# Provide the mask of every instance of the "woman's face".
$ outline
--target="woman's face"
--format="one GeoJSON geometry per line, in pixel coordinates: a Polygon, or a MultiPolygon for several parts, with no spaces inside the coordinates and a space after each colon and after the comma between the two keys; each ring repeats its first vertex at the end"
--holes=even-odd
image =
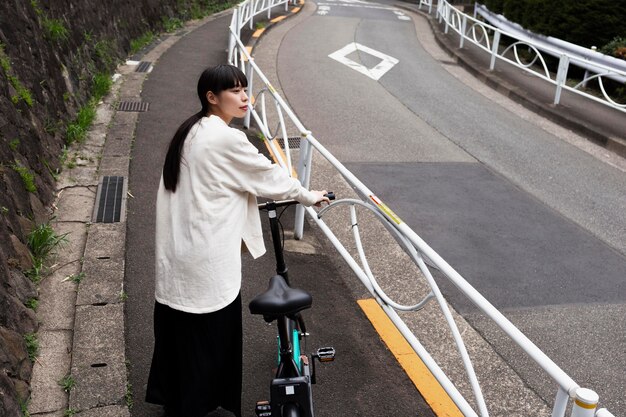
{"type": "Polygon", "coordinates": [[[241,86],[237,86],[230,89],[225,90],[216,95],[211,92],[207,92],[207,97],[211,106],[211,113],[215,114],[223,119],[228,123],[234,118],[240,118],[244,117],[248,109],[248,105],[249,99],[246,93],[246,88],[241,86]]]}

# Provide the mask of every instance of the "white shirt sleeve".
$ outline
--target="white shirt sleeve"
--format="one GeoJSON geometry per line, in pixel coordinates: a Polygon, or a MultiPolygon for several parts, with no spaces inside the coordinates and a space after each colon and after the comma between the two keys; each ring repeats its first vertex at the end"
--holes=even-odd
{"type": "Polygon", "coordinates": [[[230,129],[234,134],[222,143],[225,166],[222,167],[224,173],[239,190],[248,192],[256,196],[262,196],[276,200],[281,199],[294,199],[306,206],[310,206],[317,203],[316,196],[301,185],[297,179],[288,176],[285,170],[278,165],[274,164],[257,150],[248,140],[245,134],[235,129],[230,129]]]}

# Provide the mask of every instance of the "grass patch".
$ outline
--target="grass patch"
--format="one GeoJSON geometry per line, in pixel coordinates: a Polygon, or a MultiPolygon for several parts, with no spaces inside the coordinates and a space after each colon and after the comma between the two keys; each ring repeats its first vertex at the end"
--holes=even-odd
{"type": "Polygon", "coordinates": [[[15,161],[15,163],[10,167],[19,174],[26,190],[33,193],[37,191],[37,189],[34,181],[35,179],[34,174],[26,167],[20,164],[19,162],[15,161]]]}
{"type": "Polygon", "coordinates": [[[37,298],[31,298],[26,301],[25,306],[35,311],[36,311],[38,307],[39,301],[37,298]]]}
{"type": "Polygon", "coordinates": [[[110,40],[103,39],[96,42],[93,49],[95,54],[97,58],[103,62],[107,68],[112,68],[116,60],[115,55],[115,46],[114,41],[110,40]]]}
{"type": "Polygon", "coordinates": [[[148,31],[139,37],[135,39],[131,40],[130,45],[131,49],[129,53],[134,54],[152,42],[156,37],[156,36],[152,31],[148,31]]]}
{"type": "Polygon", "coordinates": [[[129,410],[133,408],[133,403],[132,386],[130,382],[127,382],[126,384],[125,401],[127,406],[129,410]]]}
{"type": "Polygon", "coordinates": [[[42,17],[42,26],[44,30],[45,37],[53,41],[66,41],[69,37],[69,30],[66,28],[64,23],[59,19],[50,19],[46,17],[42,17]]]}
{"type": "Polygon", "coordinates": [[[96,108],[94,100],[90,100],[85,106],[81,107],[74,121],[67,126],[66,135],[66,144],[70,145],[75,142],[83,143],[83,142],[92,123],[96,115],[96,108]]]}
{"type": "Polygon", "coordinates": [[[12,151],[16,151],[20,143],[20,140],[17,138],[16,138],[9,142],[9,147],[12,151]]]}
{"type": "Polygon", "coordinates": [[[77,410],[70,408],[69,408],[65,410],[63,414],[64,417],[70,417],[74,416],[77,412],[77,410]]]}
{"type": "Polygon", "coordinates": [[[5,45],[0,41],[0,67],[4,72],[9,82],[16,92],[16,95],[11,96],[11,100],[15,106],[17,104],[21,101],[24,101],[31,108],[33,104],[32,96],[30,92],[21,82],[17,77],[12,74],[11,62],[9,58],[4,51],[5,45]]]}
{"type": "Polygon", "coordinates": [[[163,18],[163,25],[166,32],[173,32],[183,27],[184,26],[184,22],[180,19],[175,17],[171,17],[167,18],[163,18]]]}
{"type": "Polygon", "coordinates": [[[29,414],[28,408],[30,400],[29,399],[25,400],[21,399],[18,399],[18,403],[20,408],[20,413],[22,417],[30,417],[30,412],[29,414]]]}
{"type": "Polygon", "coordinates": [[[45,223],[38,226],[33,229],[28,236],[27,244],[30,250],[33,266],[30,270],[26,272],[27,276],[36,284],[40,282],[45,268],[45,264],[48,259],[55,254],[55,251],[58,247],[67,243],[67,233],[60,235],[57,234],[49,223],[45,223]]]}
{"type": "Polygon", "coordinates": [[[4,206],[0,206],[0,214],[5,215],[9,213],[9,209],[8,208],[4,206]]]}
{"type": "Polygon", "coordinates": [[[40,348],[38,339],[36,333],[28,333],[24,335],[24,339],[30,360],[34,362],[39,354],[39,350],[40,348]]]}
{"type": "Polygon", "coordinates": [[[58,383],[62,388],[64,392],[68,393],[75,387],[76,383],[75,379],[70,375],[67,375],[61,379],[58,383]]]}
{"type": "Polygon", "coordinates": [[[85,277],[86,276],[85,272],[81,272],[77,274],[72,274],[66,277],[63,281],[71,281],[77,284],[80,284],[85,277]]]}
{"type": "Polygon", "coordinates": [[[110,76],[106,73],[101,72],[94,75],[92,81],[92,94],[94,102],[98,102],[109,93],[112,85],[112,80],[110,76]]]}

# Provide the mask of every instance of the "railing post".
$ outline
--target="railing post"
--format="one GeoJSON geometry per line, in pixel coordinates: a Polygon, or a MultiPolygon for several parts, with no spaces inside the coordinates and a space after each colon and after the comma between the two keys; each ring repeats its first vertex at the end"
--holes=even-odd
{"type": "Polygon", "coordinates": [[[464,44],[465,35],[466,31],[467,21],[467,15],[463,14],[462,23],[461,25],[460,48],[463,48],[464,44]]]}
{"type": "Polygon", "coordinates": [[[449,7],[444,7],[444,14],[445,28],[444,33],[447,34],[448,34],[449,30],[449,24],[450,12],[449,7]]]}
{"type": "Polygon", "coordinates": [[[252,109],[251,108],[252,104],[253,90],[254,70],[252,64],[252,58],[251,56],[247,63],[247,67],[248,89],[248,95],[250,99],[248,103],[248,109],[245,116],[244,121],[244,127],[249,130],[250,126],[250,122],[252,109]]]}
{"type": "MultiPolygon", "coordinates": [[[[233,55],[236,45],[235,37],[232,32],[228,31],[230,32],[229,41],[228,58],[228,62],[231,63],[233,62],[233,55]]],[[[233,16],[231,20],[231,24],[230,29],[236,30],[237,20],[238,20],[237,13],[238,9],[235,8],[233,12],[233,16]]]]}
{"type": "Polygon", "coordinates": [[[256,8],[256,0],[251,0],[248,7],[250,8],[250,30],[253,30],[254,28],[254,11],[256,8]]]}
{"type": "Polygon", "coordinates": [[[595,412],[599,398],[598,394],[593,391],[589,389],[583,388],[578,388],[574,399],[574,403],[572,409],[571,417],[595,417],[595,412]]]}
{"type": "Polygon", "coordinates": [[[492,47],[491,56],[490,67],[490,71],[493,71],[495,67],[495,64],[498,51],[501,34],[501,32],[500,31],[496,31],[494,35],[493,43],[492,47]]]}
{"type": "Polygon", "coordinates": [[[556,90],[555,94],[554,103],[556,105],[560,103],[561,91],[562,93],[562,87],[565,83],[567,78],[567,74],[569,65],[569,58],[566,54],[562,54],[559,61],[559,65],[556,80],[556,90]]]}
{"type": "MultiPolygon", "coordinates": [[[[299,160],[297,170],[298,178],[303,186],[308,189],[310,185],[312,154],[312,147],[306,136],[302,136],[301,142],[299,160]]],[[[305,210],[304,206],[298,205],[296,209],[294,227],[294,239],[299,240],[303,238],[303,230],[305,210]]]]}
{"type": "Polygon", "coordinates": [[[569,395],[567,391],[566,391],[561,387],[559,387],[555,400],[551,417],[564,417],[567,407],[569,399],[569,395]]]}

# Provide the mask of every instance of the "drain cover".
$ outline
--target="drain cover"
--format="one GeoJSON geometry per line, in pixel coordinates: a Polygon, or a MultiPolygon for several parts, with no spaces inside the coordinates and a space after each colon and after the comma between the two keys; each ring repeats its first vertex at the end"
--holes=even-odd
{"type": "Polygon", "coordinates": [[[148,111],[149,107],[149,103],[147,102],[122,101],[120,101],[117,106],[117,111],[136,112],[143,112],[148,111]]]}
{"type": "Polygon", "coordinates": [[[96,203],[94,209],[93,221],[97,223],[109,223],[120,222],[123,203],[124,205],[125,186],[124,177],[120,176],[102,176],[97,190],[96,203]]]}
{"type": "MultiPolygon", "coordinates": [[[[300,147],[301,137],[289,137],[288,140],[289,148],[292,149],[299,149],[300,147]]],[[[276,138],[277,141],[281,148],[284,148],[284,139],[282,138],[276,138]]]]}
{"type": "Polygon", "coordinates": [[[150,72],[152,64],[151,62],[147,61],[141,61],[137,66],[135,72],[150,72]]]}

